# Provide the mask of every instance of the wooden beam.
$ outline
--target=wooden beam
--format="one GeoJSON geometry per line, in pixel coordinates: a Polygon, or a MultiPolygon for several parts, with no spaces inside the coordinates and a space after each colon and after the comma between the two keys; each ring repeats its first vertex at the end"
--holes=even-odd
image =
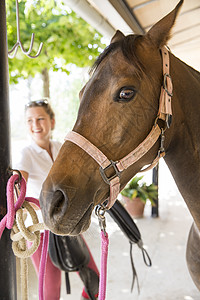
{"type": "Polygon", "coordinates": [[[109,0],[109,1],[118,12],[121,16],[126,22],[136,35],[137,34],[145,34],[145,32],[143,28],[140,24],[136,17],[129,7],[125,0],[109,0]]]}

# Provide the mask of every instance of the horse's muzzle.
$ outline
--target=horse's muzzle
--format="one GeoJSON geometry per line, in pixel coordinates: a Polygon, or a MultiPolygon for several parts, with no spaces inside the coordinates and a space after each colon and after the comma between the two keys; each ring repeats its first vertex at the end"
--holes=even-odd
{"type": "Polygon", "coordinates": [[[60,190],[52,191],[42,190],[42,191],[40,195],[40,205],[44,221],[44,222],[48,227],[51,231],[55,232],[57,229],[60,223],[62,223],[62,219],[63,219],[66,213],[68,204],[68,200],[66,194],[65,194],[60,190]]]}
{"type": "Polygon", "coordinates": [[[75,189],[68,187],[68,189],[58,189],[54,191],[50,191],[43,186],[43,189],[40,196],[40,204],[43,217],[45,225],[54,233],[60,235],[77,235],[89,228],[92,211],[94,207],[93,203],[87,204],[86,206],[82,204],[77,205],[78,201],[80,203],[79,199],[76,197],[78,193],[76,193],[75,189]]]}

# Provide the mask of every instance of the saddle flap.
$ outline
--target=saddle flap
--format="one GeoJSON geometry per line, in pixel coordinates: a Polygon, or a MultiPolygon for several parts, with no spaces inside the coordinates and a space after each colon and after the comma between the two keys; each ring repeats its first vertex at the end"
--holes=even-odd
{"type": "Polygon", "coordinates": [[[88,249],[82,236],[81,235],[77,236],[60,236],[56,235],[51,232],[50,231],[49,242],[49,254],[52,261],[55,266],[62,270],[66,272],[71,272],[80,270],[80,269],[88,264],[90,259],[90,255],[88,249]]]}

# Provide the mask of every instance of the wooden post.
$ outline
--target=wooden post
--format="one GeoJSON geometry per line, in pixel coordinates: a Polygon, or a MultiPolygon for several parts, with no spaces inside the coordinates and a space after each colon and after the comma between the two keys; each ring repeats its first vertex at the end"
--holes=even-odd
{"type": "MultiPolygon", "coordinates": [[[[8,61],[7,36],[6,25],[6,15],[5,0],[0,0],[0,221],[6,213],[7,209],[6,198],[6,187],[9,176],[8,173],[8,168],[10,165],[10,133],[9,110],[9,84],[8,61]]],[[[11,248],[10,231],[6,229],[4,232],[0,241],[0,300],[17,300],[16,285],[16,264],[15,257],[11,248]]]]}

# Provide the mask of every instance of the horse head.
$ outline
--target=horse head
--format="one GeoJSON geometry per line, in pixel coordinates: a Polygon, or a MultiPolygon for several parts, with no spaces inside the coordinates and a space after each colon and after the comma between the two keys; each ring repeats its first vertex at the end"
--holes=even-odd
{"type": "MultiPolygon", "coordinates": [[[[93,68],[91,77],[87,83],[80,92],[80,105],[77,118],[73,131],[86,139],[102,152],[108,159],[117,162],[140,144],[148,135],[157,117],[159,106],[159,100],[160,90],[163,82],[162,61],[160,50],[167,41],[183,1],[180,1],[175,9],[157,23],[144,35],[131,35],[125,36],[118,30],[113,37],[110,44],[98,58],[93,68]]],[[[89,226],[93,208],[107,199],[110,193],[109,185],[103,180],[99,170],[99,165],[91,156],[75,143],[67,139],[63,145],[43,186],[40,198],[40,203],[44,221],[51,231],[57,234],[63,234],[76,235],[86,230],[89,226]]],[[[156,141],[144,155],[132,165],[120,173],[120,189],[122,189],[126,184],[142,167],[151,163],[158,153],[159,141],[156,141]]],[[[170,141],[170,130],[166,135],[166,148],[170,141]]],[[[106,176],[112,176],[113,168],[108,168],[106,176]]]]}

